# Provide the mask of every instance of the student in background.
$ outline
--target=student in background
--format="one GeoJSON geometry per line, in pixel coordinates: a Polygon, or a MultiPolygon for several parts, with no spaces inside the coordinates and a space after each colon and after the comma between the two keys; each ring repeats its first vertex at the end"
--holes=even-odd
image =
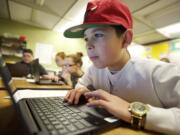
{"type": "Polygon", "coordinates": [[[64,60],[64,65],[63,70],[61,76],[66,82],[66,83],[74,88],[74,87],[76,84],[79,78],[82,77],[83,73],[83,71],[81,69],[83,62],[82,64],[82,59],[80,58],[84,55],[81,53],[81,55],[67,55],[64,60]]]}
{"type": "Polygon", "coordinates": [[[170,63],[170,60],[167,58],[162,58],[159,60],[167,63],[170,63]]]}
{"type": "Polygon", "coordinates": [[[133,26],[132,17],[128,7],[119,0],[91,0],[87,6],[83,24],[70,28],[64,32],[65,37],[74,38],[85,38],[87,53],[93,64],[78,82],[75,89],[69,91],[65,97],[65,100],[70,104],[77,104],[81,95],[85,95],[89,99],[94,99],[89,101],[87,105],[93,107],[100,107],[105,109],[117,118],[130,123],[134,127],[138,129],[144,128],[148,130],[152,130],[166,134],[180,134],[180,127],[179,129],[180,121],[180,70],[176,65],[163,63],[158,61],[148,59],[132,58],[129,55],[127,48],[132,41],[133,35],[133,26]],[[89,85],[93,86],[95,90],[91,91],[88,87],[89,85]]]}
{"type": "MultiPolygon", "coordinates": [[[[25,65],[28,70],[28,75],[32,74],[31,64],[30,64],[33,60],[34,59],[32,50],[30,49],[25,49],[24,48],[23,53],[22,61],[17,62],[16,64],[19,65],[23,65],[21,64],[25,65]]],[[[39,68],[40,75],[43,79],[58,80],[58,77],[52,75],[48,75],[48,74],[44,67],[43,67],[40,63],[38,68],[39,68]]]]}
{"type": "Polygon", "coordinates": [[[65,53],[63,52],[58,52],[55,57],[55,61],[58,67],[59,67],[59,71],[62,71],[63,64],[65,56],[65,53]]]}
{"type": "Polygon", "coordinates": [[[77,52],[76,55],[81,58],[83,57],[83,53],[81,52],[77,52]]]}

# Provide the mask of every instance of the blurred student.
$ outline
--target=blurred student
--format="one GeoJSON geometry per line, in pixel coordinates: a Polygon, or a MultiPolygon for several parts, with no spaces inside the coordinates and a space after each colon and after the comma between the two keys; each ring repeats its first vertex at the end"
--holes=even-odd
{"type": "Polygon", "coordinates": [[[81,58],[83,57],[83,53],[81,52],[77,52],[76,55],[81,58]]]}
{"type": "Polygon", "coordinates": [[[93,107],[100,107],[105,109],[117,118],[130,123],[134,128],[151,130],[167,134],[180,134],[180,127],[179,129],[180,121],[180,71],[178,67],[172,64],[166,64],[162,62],[146,59],[134,58],[130,58],[127,48],[133,40],[133,25],[131,13],[126,5],[119,0],[90,0],[87,6],[83,24],[67,29],[64,33],[65,37],[74,38],[85,38],[87,53],[93,64],[78,82],[75,89],[69,91],[65,97],[65,100],[70,104],[77,104],[81,95],[85,95],[89,99],[94,99],[89,101],[87,105],[93,107]],[[88,89],[89,84],[93,86],[95,90],[88,89]]]}
{"type": "Polygon", "coordinates": [[[167,58],[162,58],[159,60],[167,63],[170,63],[170,60],[167,58]]]}
{"type": "MultiPolygon", "coordinates": [[[[33,51],[30,49],[24,49],[23,51],[23,55],[22,60],[16,63],[16,64],[20,66],[22,65],[26,65],[24,66],[28,69],[27,72],[28,70],[28,75],[29,75],[31,74],[32,76],[32,71],[31,67],[32,69],[31,62],[32,62],[34,58],[33,55],[33,51]]],[[[48,75],[48,74],[45,68],[40,64],[39,63],[39,67],[38,67],[40,75],[43,79],[58,80],[58,77],[57,77],[53,75],[48,75]]]]}
{"type": "Polygon", "coordinates": [[[74,89],[74,87],[77,83],[78,79],[84,74],[82,70],[81,69],[83,63],[82,62],[82,58],[80,58],[84,55],[83,54],[79,55],[75,54],[77,55],[67,55],[64,60],[64,65],[61,77],[64,78],[64,79],[68,85],[73,87],[74,89]]]}

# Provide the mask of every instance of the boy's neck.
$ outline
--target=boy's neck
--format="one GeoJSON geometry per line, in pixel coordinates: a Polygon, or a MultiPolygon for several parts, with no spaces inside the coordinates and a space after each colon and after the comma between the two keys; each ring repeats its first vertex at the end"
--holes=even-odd
{"type": "Polygon", "coordinates": [[[128,49],[122,50],[120,59],[113,65],[107,68],[111,71],[118,71],[122,69],[126,64],[129,60],[130,59],[130,55],[128,51],[127,50],[128,49]]]}

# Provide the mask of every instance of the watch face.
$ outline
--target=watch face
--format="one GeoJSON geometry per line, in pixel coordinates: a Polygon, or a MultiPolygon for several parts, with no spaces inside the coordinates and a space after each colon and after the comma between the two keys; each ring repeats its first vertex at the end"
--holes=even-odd
{"type": "Polygon", "coordinates": [[[133,104],[132,102],[131,108],[133,113],[138,114],[136,115],[143,116],[147,111],[147,106],[145,104],[138,102],[134,102],[133,104]]]}

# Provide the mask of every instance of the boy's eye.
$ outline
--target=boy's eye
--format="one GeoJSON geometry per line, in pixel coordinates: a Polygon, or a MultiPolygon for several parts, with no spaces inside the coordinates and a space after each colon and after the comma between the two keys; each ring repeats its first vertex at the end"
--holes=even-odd
{"type": "Polygon", "coordinates": [[[97,33],[93,36],[97,38],[102,37],[105,35],[101,33],[97,33]]]}

